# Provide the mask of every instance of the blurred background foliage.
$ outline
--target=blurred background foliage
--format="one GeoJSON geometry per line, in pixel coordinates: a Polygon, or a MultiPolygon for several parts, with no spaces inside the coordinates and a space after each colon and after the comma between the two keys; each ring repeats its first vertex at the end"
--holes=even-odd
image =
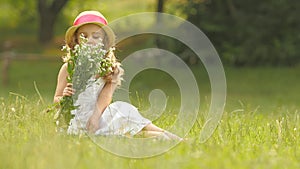
{"type": "Polygon", "coordinates": [[[256,0],[178,0],[177,3],[170,3],[172,7],[168,9],[174,13],[179,12],[184,15],[186,19],[197,26],[207,35],[214,45],[225,63],[236,66],[274,65],[275,66],[281,65],[292,66],[298,64],[300,59],[300,32],[299,34],[300,26],[299,18],[300,12],[300,1],[296,0],[263,0],[265,1],[256,0]]]}
{"type": "MultiPolygon", "coordinates": [[[[158,11],[173,14],[186,19],[194,24],[202,30],[212,42],[219,54],[224,64],[235,66],[257,66],[261,65],[276,66],[294,66],[299,64],[300,59],[300,33],[299,35],[300,25],[299,19],[300,13],[300,0],[265,0],[263,1],[255,0],[152,0],[136,1],[132,0],[88,0],[83,1],[77,0],[1,0],[0,5],[1,10],[0,12],[1,52],[5,50],[9,46],[17,52],[43,53],[56,55],[64,42],[63,39],[64,33],[71,24],[75,16],[81,11],[89,9],[100,10],[107,18],[110,21],[126,15],[141,12],[158,11]],[[43,15],[48,17],[52,14],[55,18],[53,24],[48,25],[48,27],[53,27],[53,32],[48,39],[41,38],[42,34],[51,34],[51,31],[42,29],[41,23],[39,22],[43,15]],[[56,8],[59,2],[61,3],[65,1],[60,10],[56,8]],[[45,6],[40,10],[41,4],[45,6]]],[[[194,64],[198,62],[196,58],[185,45],[167,37],[159,37],[155,36],[160,39],[159,47],[168,49],[179,55],[190,64],[194,64]]]]}

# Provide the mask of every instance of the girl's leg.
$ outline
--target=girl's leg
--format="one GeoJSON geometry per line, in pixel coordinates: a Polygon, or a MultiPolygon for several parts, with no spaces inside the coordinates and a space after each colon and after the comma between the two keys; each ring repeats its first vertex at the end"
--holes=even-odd
{"type": "Polygon", "coordinates": [[[182,138],[174,134],[164,130],[161,128],[151,123],[150,124],[144,127],[142,132],[144,132],[144,134],[149,136],[150,134],[150,138],[152,136],[164,136],[162,137],[170,139],[175,140],[182,140],[182,138]]]}
{"type": "Polygon", "coordinates": [[[143,130],[150,131],[164,132],[165,131],[161,128],[160,128],[157,126],[151,123],[149,124],[143,128],[143,130]]]}
{"type": "Polygon", "coordinates": [[[155,131],[151,131],[143,130],[141,131],[136,135],[138,135],[146,138],[153,137],[159,137],[163,139],[169,140],[170,138],[163,133],[165,132],[155,131]]]}

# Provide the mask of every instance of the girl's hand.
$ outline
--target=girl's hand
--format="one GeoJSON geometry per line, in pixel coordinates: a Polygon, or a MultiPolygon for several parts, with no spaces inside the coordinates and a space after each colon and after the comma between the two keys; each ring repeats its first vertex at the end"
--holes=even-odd
{"type": "Polygon", "coordinates": [[[121,85],[122,76],[124,73],[123,67],[122,69],[120,65],[118,65],[112,70],[114,71],[110,74],[104,77],[104,78],[107,82],[111,82],[117,84],[117,85],[121,85]]]}
{"type": "Polygon", "coordinates": [[[94,116],[94,113],[89,119],[86,125],[87,130],[89,131],[87,132],[94,134],[100,127],[99,119],[100,121],[100,119],[94,116]]]}
{"type": "Polygon", "coordinates": [[[70,96],[74,95],[75,91],[72,87],[73,86],[72,83],[67,83],[67,85],[64,89],[63,92],[63,96],[70,96]]]}

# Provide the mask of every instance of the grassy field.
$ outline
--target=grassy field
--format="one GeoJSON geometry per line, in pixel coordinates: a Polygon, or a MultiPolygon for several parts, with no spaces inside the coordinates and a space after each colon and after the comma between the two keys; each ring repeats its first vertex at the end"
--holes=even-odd
{"type": "MultiPolygon", "coordinates": [[[[150,158],[136,159],[125,158],[114,155],[100,148],[87,137],[75,137],[63,135],[56,133],[52,118],[53,114],[45,112],[47,106],[51,104],[52,96],[54,92],[56,75],[60,66],[60,61],[46,61],[30,60],[32,61],[13,62],[10,69],[10,82],[8,87],[1,86],[0,107],[1,111],[0,154],[0,168],[59,168],[150,168],[221,168],[236,168],[240,169],[265,168],[300,168],[300,148],[300,126],[299,99],[298,95],[300,91],[299,80],[299,67],[291,68],[225,68],[228,90],[226,108],[219,126],[210,139],[204,143],[200,143],[198,138],[202,124],[202,113],[206,111],[209,104],[209,83],[204,70],[198,67],[192,67],[198,79],[200,86],[202,108],[199,112],[198,122],[194,126],[186,137],[187,141],[181,143],[177,146],[164,154],[150,158]],[[39,98],[33,83],[36,82],[44,102],[39,98]]],[[[151,83],[154,79],[149,77],[152,72],[148,72],[148,76],[138,76],[132,88],[142,93],[145,88],[144,84],[148,84],[145,89],[153,87],[158,84],[164,89],[170,88],[170,83],[164,83],[163,78],[157,78],[155,83],[151,83]]],[[[170,123],[158,119],[155,123],[164,128],[168,128],[170,123]]],[[[176,103],[171,103],[170,108],[177,107],[176,103]]],[[[176,93],[172,99],[176,100],[176,93]]]]}
{"type": "MultiPolygon", "coordinates": [[[[240,68],[224,67],[227,81],[227,100],[225,110],[221,121],[211,138],[204,143],[200,143],[199,137],[203,124],[203,117],[208,110],[210,102],[210,85],[206,72],[202,66],[193,66],[192,69],[196,76],[201,94],[201,109],[199,110],[197,122],[186,136],[187,140],[163,154],[148,158],[136,159],[120,157],[104,150],[98,146],[87,137],[69,136],[55,132],[55,126],[53,120],[53,112],[46,112],[47,108],[51,105],[56,83],[56,76],[61,65],[59,49],[63,43],[63,28],[59,27],[58,35],[50,46],[42,46],[36,42],[35,31],[20,35],[11,30],[0,35],[1,42],[12,41],[15,53],[35,53],[58,56],[47,59],[13,60],[9,70],[9,85],[0,84],[0,169],[66,169],[70,168],[79,169],[91,168],[112,169],[147,169],[151,168],[178,169],[196,169],[201,168],[208,169],[300,169],[300,107],[299,102],[300,84],[300,66],[291,68],[277,67],[240,68]]],[[[176,115],[169,113],[178,111],[179,94],[177,86],[173,84],[174,80],[167,75],[162,73],[157,76],[155,71],[148,71],[140,74],[134,79],[131,87],[132,93],[132,103],[142,109],[148,106],[147,98],[149,93],[152,89],[159,88],[166,92],[170,97],[167,112],[159,119],[153,122],[163,128],[169,128],[176,115]]],[[[156,1],[150,0],[137,2],[133,0],[121,1],[108,1],[114,5],[106,5],[101,3],[94,5],[105,13],[110,21],[125,15],[145,11],[153,11],[156,1]]],[[[145,43],[142,38],[142,43],[141,49],[145,48],[145,43]]],[[[133,51],[139,48],[138,44],[133,46],[133,51]]],[[[130,53],[124,47],[123,51],[130,53]]],[[[71,10],[65,10],[68,14],[71,10]]],[[[0,63],[2,69],[2,59],[0,63]]]]}

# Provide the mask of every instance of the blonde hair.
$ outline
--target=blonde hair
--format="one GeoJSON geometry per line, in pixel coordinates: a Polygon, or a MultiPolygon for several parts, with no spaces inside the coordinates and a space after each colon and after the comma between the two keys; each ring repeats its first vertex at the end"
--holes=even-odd
{"type": "Polygon", "coordinates": [[[121,85],[121,81],[123,80],[122,76],[124,72],[124,71],[121,67],[121,63],[117,60],[113,51],[111,50],[109,50],[105,56],[106,57],[104,58],[109,57],[112,59],[113,63],[115,63],[114,68],[113,68],[115,72],[115,69],[118,69],[119,72],[117,73],[119,74],[117,79],[115,79],[117,80],[113,82],[112,79],[111,75],[113,74],[109,74],[103,77],[102,78],[107,82],[112,82],[117,84],[119,86],[121,85]]]}

